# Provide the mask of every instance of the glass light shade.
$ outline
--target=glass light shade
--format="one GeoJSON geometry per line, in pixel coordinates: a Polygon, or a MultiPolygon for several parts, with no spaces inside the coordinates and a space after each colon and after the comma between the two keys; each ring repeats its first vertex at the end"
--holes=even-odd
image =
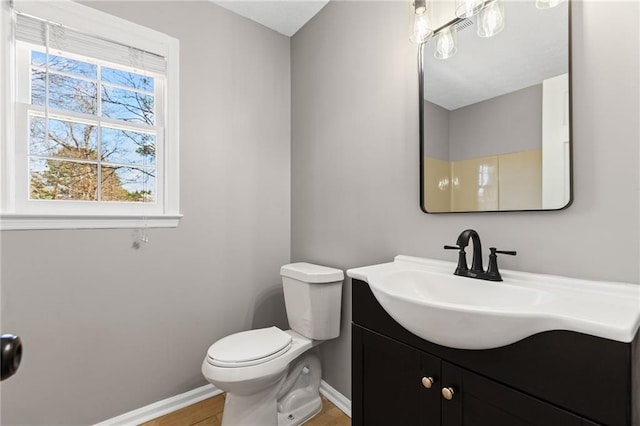
{"type": "Polygon", "coordinates": [[[484,0],[455,0],[455,13],[457,17],[462,18],[468,18],[473,16],[477,14],[482,8],[484,4],[484,0]]]}
{"type": "Polygon", "coordinates": [[[433,35],[433,31],[431,28],[430,21],[426,12],[419,14],[415,14],[412,24],[410,40],[415,43],[421,43],[426,41],[430,39],[433,35]]]}
{"type": "Polygon", "coordinates": [[[500,33],[504,28],[504,9],[502,3],[498,0],[493,0],[482,9],[478,15],[477,32],[477,36],[488,38],[500,33]]]}
{"type": "Polygon", "coordinates": [[[434,56],[437,59],[447,59],[453,56],[457,52],[456,41],[456,31],[450,26],[440,31],[436,36],[434,56]]]}
{"type": "Polygon", "coordinates": [[[539,9],[547,9],[555,7],[559,5],[564,0],[536,0],[536,7],[539,9]]]}

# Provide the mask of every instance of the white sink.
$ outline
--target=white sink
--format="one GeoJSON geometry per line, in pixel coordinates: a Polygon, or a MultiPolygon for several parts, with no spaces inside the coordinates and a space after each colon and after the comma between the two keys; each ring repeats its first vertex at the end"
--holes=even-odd
{"type": "Polygon", "coordinates": [[[632,341],[640,324],[640,286],[636,284],[591,281],[556,276],[501,270],[503,282],[492,282],[453,275],[456,263],[397,255],[394,262],[347,270],[347,276],[367,282],[379,303],[398,323],[417,336],[440,345],[462,349],[488,349],[508,345],[540,332],[555,330],[570,330],[627,343],[632,341]]]}

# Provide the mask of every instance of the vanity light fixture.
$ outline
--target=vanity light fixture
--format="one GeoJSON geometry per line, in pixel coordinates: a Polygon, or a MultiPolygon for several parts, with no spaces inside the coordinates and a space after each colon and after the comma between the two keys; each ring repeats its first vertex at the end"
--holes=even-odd
{"type": "MultiPolygon", "coordinates": [[[[414,11],[411,40],[419,45],[434,37],[435,43],[434,57],[438,59],[448,59],[457,52],[456,41],[456,32],[472,24],[468,18],[478,14],[477,23],[477,36],[484,38],[493,37],[504,29],[505,21],[504,8],[501,0],[455,0],[455,13],[457,17],[446,26],[434,31],[431,27],[426,4],[427,0],[415,0],[413,4],[414,11]]],[[[548,9],[559,5],[565,0],[536,0],[536,8],[541,9],[548,9]]]]}
{"type": "Polygon", "coordinates": [[[485,4],[484,0],[455,0],[455,13],[458,18],[469,18],[479,13],[485,4]]]}
{"type": "Polygon", "coordinates": [[[453,56],[457,52],[456,39],[456,29],[454,24],[443,29],[437,33],[435,41],[435,46],[434,57],[437,59],[447,59],[453,56]]]}
{"type": "Polygon", "coordinates": [[[419,44],[427,41],[433,36],[433,32],[427,11],[426,0],[415,0],[413,4],[414,12],[412,24],[410,40],[419,44]]]}
{"type": "Polygon", "coordinates": [[[491,37],[501,32],[504,28],[504,9],[501,0],[492,0],[479,12],[477,24],[477,36],[485,38],[491,37]]]}

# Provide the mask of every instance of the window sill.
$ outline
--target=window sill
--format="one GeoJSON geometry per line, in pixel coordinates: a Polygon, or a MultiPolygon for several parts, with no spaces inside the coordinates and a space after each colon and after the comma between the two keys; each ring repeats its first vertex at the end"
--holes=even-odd
{"type": "Polygon", "coordinates": [[[182,216],[181,214],[173,215],[121,216],[60,215],[32,215],[4,214],[0,216],[0,230],[40,230],[63,229],[117,229],[140,228],[144,227],[149,228],[173,228],[177,227],[182,216]]]}

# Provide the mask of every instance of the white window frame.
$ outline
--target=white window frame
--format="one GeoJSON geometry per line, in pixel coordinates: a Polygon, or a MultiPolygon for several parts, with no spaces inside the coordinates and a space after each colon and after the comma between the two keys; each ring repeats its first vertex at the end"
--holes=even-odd
{"type": "Polygon", "coordinates": [[[28,135],[18,134],[16,129],[17,123],[27,123],[24,108],[19,107],[15,88],[16,72],[26,72],[16,62],[16,47],[12,35],[12,14],[9,2],[1,0],[0,23],[0,53],[1,57],[0,80],[1,105],[5,113],[0,114],[0,230],[35,229],[124,228],[151,227],[176,227],[181,217],[179,210],[179,86],[178,65],[179,43],[176,39],[164,34],[68,0],[51,2],[14,0],[14,7],[20,12],[63,25],[79,31],[162,56],[167,62],[165,85],[157,111],[164,111],[163,120],[164,133],[158,135],[157,141],[162,148],[157,158],[157,184],[160,190],[157,202],[149,205],[142,203],[28,200],[28,186],[25,172],[28,135]]]}

